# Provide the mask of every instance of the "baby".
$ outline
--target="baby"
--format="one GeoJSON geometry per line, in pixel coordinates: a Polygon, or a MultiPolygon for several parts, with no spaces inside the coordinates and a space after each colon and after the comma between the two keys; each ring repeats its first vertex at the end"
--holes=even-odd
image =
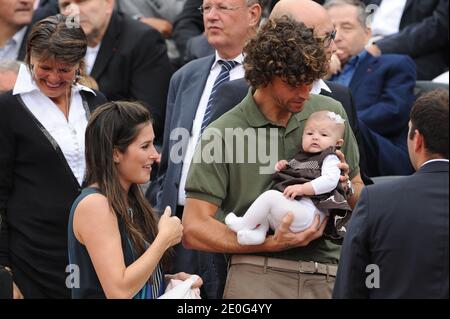
{"type": "MultiPolygon", "coordinates": [[[[225,219],[226,225],[237,234],[238,242],[242,245],[258,245],[264,242],[268,228],[277,229],[280,225],[284,216],[289,212],[294,212],[294,219],[290,227],[290,231],[295,232],[303,231],[311,226],[317,214],[320,218],[320,222],[333,211],[332,225],[343,216],[347,216],[347,212],[351,210],[345,198],[345,193],[339,183],[341,172],[338,166],[339,160],[334,151],[342,146],[345,126],[344,121],[340,115],[327,111],[319,111],[310,115],[305,125],[302,140],[302,147],[295,157],[291,161],[282,160],[277,163],[275,168],[277,172],[273,176],[274,184],[271,190],[265,192],[257,198],[242,217],[238,217],[233,213],[228,214],[225,219]]],[[[330,237],[337,236],[339,232],[335,229],[328,232],[330,237]]],[[[327,225],[326,234],[330,227],[327,225]]]]}

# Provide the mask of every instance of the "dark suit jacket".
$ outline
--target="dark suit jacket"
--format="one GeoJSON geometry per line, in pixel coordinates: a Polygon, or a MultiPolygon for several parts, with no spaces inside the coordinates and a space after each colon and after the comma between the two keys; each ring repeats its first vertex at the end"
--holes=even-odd
{"type": "Polygon", "coordinates": [[[412,173],[413,169],[410,163],[406,145],[406,141],[408,129],[409,114],[414,100],[414,89],[416,78],[414,62],[408,56],[389,54],[376,57],[367,54],[366,58],[360,61],[351,81],[350,86],[356,105],[360,128],[364,143],[367,156],[369,176],[390,175],[408,175],[412,173]]]}
{"type": "Polygon", "coordinates": [[[170,62],[167,55],[166,44],[158,31],[144,24],[114,12],[101,44],[91,75],[98,82],[100,91],[110,100],[138,100],[147,104],[154,120],[154,128],[156,136],[159,140],[163,132],[167,90],[172,72],[170,62]]]}
{"type": "MultiPolygon", "coordinates": [[[[444,162],[433,162],[425,165],[412,175],[389,182],[378,184],[364,188],[349,224],[342,248],[339,266],[333,294],[333,298],[449,298],[449,164],[444,162]],[[379,288],[366,288],[366,278],[377,274],[372,268],[366,272],[366,267],[373,264],[379,266],[379,288]]],[[[377,283],[373,278],[369,278],[369,283],[377,283]]]]}
{"type": "MultiPolygon", "coordinates": [[[[359,130],[358,121],[354,101],[349,89],[341,85],[332,82],[326,81],[326,83],[333,93],[323,90],[322,90],[320,94],[330,97],[340,102],[343,106],[347,114],[349,121],[351,127],[357,140],[360,153],[360,166],[361,176],[365,184],[372,184],[372,181],[366,175],[367,168],[365,150],[359,130]]],[[[245,79],[239,79],[222,84],[218,89],[217,89],[214,100],[213,112],[211,116],[211,122],[215,120],[241,102],[248,92],[249,86],[245,79]]]]}
{"type": "Polygon", "coordinates": [[[191,38],[187,41],[185,53],[184,58],[184,63],[187,63],[193,60],[214,54],[216,50],[211,46],[207,40],[206,36],[204,34],[200,34],[191,38]]]}
{"type": "MultiPolygon", "coordinates": [[[[185,55],[186,45],[189,39],[203,33],[204,29],[203,21],[203,17],[201,13],[198,9],[202,4],[204,0],[187,0],[185,4],[181,13],[177,17],[174,22],[173,28],[172,37],[175,42],[181,58],[182,60],[185,55]]],[[[189,61],[182,62],[183,64],[189,61]]]]}
{"type": "Polygon", "coordinates": [[[185,65],[174,74],[170,82],[167,104],[161,163],[158,170],[158,178],[150,184],[149,190],[147,194],[154,194],[155,198],[150,197],[150,202],[161,211],[167,206],[171,206],[173,214],[175,214],[178,198],[178,193],[179,183],[181,176],[183,155],[177,163],[171,159],[170,153],[172,149],[182,149],[186,150],[189,135],[190,135],[197,108],[213,63],[216,56],[209,56],[191,62],[185,65]],[[175,129],[178,129],[180,134],[176,134],[173,140],[170,137],[171,133],[176,133],[175,129]]]}
{"type": "MultiPolygon", "coordinates": [[[[383,53],[389,53],[406,54],[413,58],[416,64],[418,77],[419,80],[430,80],[442,73],[448,70],[449,40],[449,26],[448,24],[449,0],[429,0],[425,1],[413,0],[407,0],[403,14],[400,23],[400,33],[394,34],[376,42],[383,53]]],[[[380,4],[382,0],[362,0],[366,4],[380,4]]]]}

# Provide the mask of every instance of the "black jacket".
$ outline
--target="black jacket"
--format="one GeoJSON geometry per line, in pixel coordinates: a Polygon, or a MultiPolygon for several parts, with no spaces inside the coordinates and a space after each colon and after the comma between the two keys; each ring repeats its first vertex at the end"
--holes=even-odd
{"type": "Polygon", "coordinates": [[[156,137],[162,137],[165,115],[166,100],[170,78],[172,74],[171,65],[168,56],[165,42],[158,31],[140,22],[124,16],[123,14],[114,12],[106,32],[102,40],[100,48],[92,70],[91,75],[98,83],[100,91],[110,100],[138,100],[146,103],[153,117],[156,137]]]}
{"type": "Polygon", "coordinates": [[[425,165],[414,174],[388,182],[377,184],[364,188],[349,223],[343,245],[333,294],[333,298],[449,298],[449,162],[432,162],[425,165]]]}
{"type": "MultiPolygon", "coordinates": [[[[26,298],[70,298],[70,290],[65,286],[66,267],[69,263],[67,247],[67,225],[71,205],[80,192],[80,186],[72,172],[59,146],[51,143],[47,137],[48,133],[24,105],[20,97],[7,93],[0,95],[0,144],[2,148],[0,155],[0,214],[2,218],[0,234],[0,264],[11,266],[15,281],[26,298]]],[[[98,91],[96,96],[87,92],[80,92],[91,111],[107,100],[98,91]]]]}

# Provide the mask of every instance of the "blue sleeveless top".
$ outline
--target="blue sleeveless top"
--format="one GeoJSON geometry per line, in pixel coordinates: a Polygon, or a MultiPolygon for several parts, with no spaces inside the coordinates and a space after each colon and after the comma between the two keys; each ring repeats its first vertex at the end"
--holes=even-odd
{"type": "MultiPolygon", "coordinates": [[[[87,196],[96,193],[101,194],[99,190],[95,188],[85,188],[73,203],[70,213],[68,227],[68,245],[70,278],[66,284],[70,285],[73,299],[85,299],[106,298],[89,255],[85,246],[80,243],[75,237],[73,229],[73,219],[75,210],[78,204],[87,196]]],[[[165,286],[164,279],[164,274],[159,264],[152,275],[152,284],[146,283],[144,287],[134,296],[134,299],[155,299],[164,293],[165,286]]],[[[136,260],[135,252],[126,231],[125,225],[121,217],[118,221],[125,264],[127,267],[136,260]]]]}

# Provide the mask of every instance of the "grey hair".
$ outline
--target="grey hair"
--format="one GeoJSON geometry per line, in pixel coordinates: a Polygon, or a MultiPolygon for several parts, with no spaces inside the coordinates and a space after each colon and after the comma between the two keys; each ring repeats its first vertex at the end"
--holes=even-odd
{"type": "Polygon", "coordinates": [[[246,0],[246,5],[249,6],[256,4],[260,4],[261,6],[261,1],[259,0],[246,0]]]}
{"type": "Polygon", "coordinates": [[[328,10],[329,9],[333,7],[345,5],[348,5],[353,6],[357,8],[357,18],[361,26],[365,27],[369,27],[366,24],[366,20],[368,15],[366,11],[366,7],[364,3],[359,0],[328,0],[324,3],[323,7],[328,10]]]}
{"type": "Polygon", "coordinates": [[[3,60],[4,61],[0,61],[0,73],[10,71],[15,73],[18,74],[19,72],[20,67],[23,63],[19,61],[3,60]]]}

